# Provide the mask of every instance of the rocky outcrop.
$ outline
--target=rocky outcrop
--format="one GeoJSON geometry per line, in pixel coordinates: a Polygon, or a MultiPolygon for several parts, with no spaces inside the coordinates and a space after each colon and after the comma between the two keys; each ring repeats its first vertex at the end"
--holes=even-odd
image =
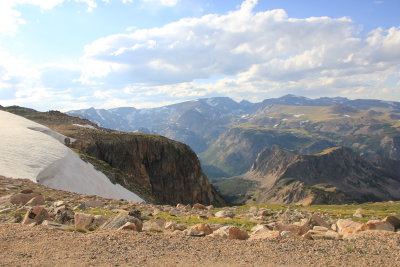
{"type": "Polygon", "coordinates": [[[125,133],[103,129],[88,121],[55,111],[45,112],[38,112],[34,110],[14,106],[5,109],[10,112],[17,114],[38,122],[68,137],[65,143],[79,153],[82,159],[88,161],[107,176],[114,183],[118,183],[147,201],[165,204],[175,204],[179,203],[190,204],[199,203],[208,205],[212,204],[218,206],[225,204],[224,200],[220,197],[203,172],[199,161],[195,153],[186,145],[161,136],[138,133],[125,133]]]}
{"type": "Polygon", "coordinates": [[[91,133],[87,133],[83,139],[80,138],[71,145],[86,154],[107,163],[113,168],[118,169],[130,178],[116,181],[128,189],[136,184],[148,190],[157,202],[167,204],[175,204],[179,203],[190,204],[196,203],[220,205],[224,204],[224,200],[219,196],[213,187],[209,182],[207,176],[203,173],[199,162],[196,155],[187,145],[159,136],[154,135],[91,131],[91,133]]]}
{"type": "Polygon", "coordinates": [[[294,203],[307,205],[312,204],[323,204],[344,203],[354,201],[358,202],[392,200],[400,199],[400,193],[397,189],[400,185],[400,176],[390,171],[386,171],[384,166],[380,166],[376,163],[373,164],[354,153],[351,149],[343,147],[330,148],[314,155],[299,155],[275,146],[271,149],[266,149],[259,154],[250,171],[243,176],[244,179],[259,181],[259,187],[254,190],[258,192],[257,202],[288,203],[294,203]]]}

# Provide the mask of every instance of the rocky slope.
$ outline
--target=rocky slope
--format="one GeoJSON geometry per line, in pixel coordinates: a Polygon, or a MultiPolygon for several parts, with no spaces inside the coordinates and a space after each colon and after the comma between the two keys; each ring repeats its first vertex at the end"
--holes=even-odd
{"type": "Polygon", "coordinates": [[[218,209],[200,204],[171,206],[106,199],[96,196],[81,195],[53,189],[21,179],[11,179],[0,176],[0,266],[54,266],[54,264],[62,266],[107,266],[114,265],[131,266],[135,265],[168,266],[343,266],[356,266],[397,266],[400,262],[399,252],[400,228],[399,202],[371,203],[362,205],[295,207],[275,205],[256,205],[218,209]]]}
{"type": "Polygon", "coordinates": [[[372,201],[379,201],[400,199],[400,174],[393,171],[395,162],[384,165],[367,161],[356,154],[350,148],[340,147],[330,148],[313,155],[300,155],[275,146],[271,149],[264,149],[258,156],[250,171],[245,174],[240,178],[255,181],[259,184],[253,189],[256,196],[255,201],[259,203],[292,203],[305,204],[330,203],[343,203],[351,201],[361,202],[372,201]]]}
{"type": "Polygon", "coordinates": [[[53,111],[49,112],[42,112],[16,107],[9,107],[4,109],[39,122],[71,138],[66,140],[68,145],[76,150],[84,160],[88,161],[108,176],[112,182],[117,183],[134,192],[146,200],[169,204],[184,203],[199,203],[221,205],[226,202],[219,196],[202,171],[200,164],[194,152],[186,145],[160,136],[134,133],[124,133],[102,129],[84,120],[53,111]]]}

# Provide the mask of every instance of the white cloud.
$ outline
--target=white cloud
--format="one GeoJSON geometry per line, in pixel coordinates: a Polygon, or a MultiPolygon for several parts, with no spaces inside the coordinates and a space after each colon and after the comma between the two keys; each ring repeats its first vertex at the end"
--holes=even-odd
{"type": "MultiPolygon", "coordinates": [[[[13,104],[34,103],[29,106],[36,107],[48,103],[61,109],[91,107],[135,106],[143,107],[209,96],[224,95],[240,100],[245,99],[256,101],[289,93],[310,96],[344,96],[358,98],[388,98],[400,100],[399,86],[400,82],[400,27],[379,28],[372,31],[365,37],[358,32],[350,18],[313,17],[301,19],[289,17],[284,10],[253,11],[257,1],[247,0],[236,10],[223,15],[211,14],[196,18],[185,18],[158,28],[142,29],[131,28],[129,32],[107,36],[87,45],[79,66],[55,64],[30,67],[23,60],[10,56],[0,50],[0,93],[7,94],[7,101],[0,104],[11,104],[10,88],[15,88],[13,104]]],[[[35,1],[42,9],[51,8],[49,3],[35,1]]],[[[12,33],[16,29],[10,26],[0,25],[12,33]]],[[[141,0],[167,4],[160,0],[141,0]]],[[[170,1],[171,6],[178,1],[170,1]]],[[[16,14],[14,18],[22,19],[16,14]]],[[[13,24],[18,25],[22,20],[13,24]]],[[[80,1],[88,3],[93,1],[80,1]]]]}
{"type": "Polygon", "coordinates": [[[86,46],[84,60],[87,64],[84,73],[84,79],[105,82],[120,82],[142,88],[146,87],[155,94],[168,91],[170,96],[195,95],[206,95],[212,92],[240,96],[242,89],[260,95],[264,92],[281,94],[287,91],[308,95],[339,94],[371,96],[367,92],[378,91],[389,77],[393,77],[400,67],[400,28],[393,27],[387,30],[379,28],[373,31],[365,39],[359,34],[350,18],[313,17],[302,19],[290,18],[284,10],[270,10],[256,13],[252,10],[258,1],[248,0],[243,2],[238,10],[222,15],[211,14],[196,18],[185,18],[158,28],[135,30],[130,33],[111,35],[93,42],[86,46]],[[211,78],[216,76],[229,77],[205,86],[199,84],[198,80],[211,78]],[[93,66],[101,71],[94,71],[93,66]]]}

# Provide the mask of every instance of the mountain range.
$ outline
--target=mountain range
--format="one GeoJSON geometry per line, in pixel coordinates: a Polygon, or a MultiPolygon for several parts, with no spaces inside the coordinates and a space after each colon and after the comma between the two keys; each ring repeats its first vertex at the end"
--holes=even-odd
{"type": "Polygon", "coordinates": [[[396,160],[400,159],[400,102],[362,99],[354,100],[340,97],[311,99],[299,96],[287,95],[279,98],[273,98],[257,103],[246,101],[236,102],[228,97],[219,97],[189,101],[157,108],[138,109],[127,107],[106,110],[93,108],[66,112],[67,114],[87,119],[103,127],[123,131],[136,131],[162,135],[189,145],[199,156],[206,174],[210,177],[230,177],[240,175],[248,171],[259,153],[265,148],[275,145],[301,153],[315,153],[329,147],[340,146],[349,147],[360,155],[371,158],[382,156],[396,160]]]}

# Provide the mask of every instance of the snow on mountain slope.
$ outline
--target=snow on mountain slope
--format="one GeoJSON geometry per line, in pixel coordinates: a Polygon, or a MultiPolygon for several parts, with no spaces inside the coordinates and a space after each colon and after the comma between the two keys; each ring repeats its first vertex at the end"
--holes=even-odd
{"type": "Polygon", "coordinates": [[[6,112],[0,110],[0,175],[17,178],[26,178],[52,188],[70,191],[83,194],[96,195],[109,198],[120,199],[125,199],[133,201],[143,201],[140,197],[118,184],[112,184],[108,178],[102,173],[94,169],[92,165],[81,160],[78,155],[63,144],[65,136],[59,134],[44,126],[16,115],[6,112]]]}

